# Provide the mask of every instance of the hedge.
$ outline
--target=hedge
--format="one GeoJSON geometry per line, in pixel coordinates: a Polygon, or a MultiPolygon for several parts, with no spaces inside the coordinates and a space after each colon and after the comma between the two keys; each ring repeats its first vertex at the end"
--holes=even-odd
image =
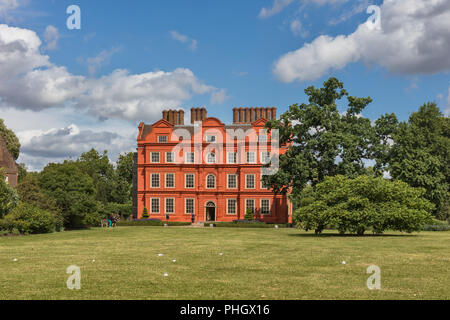
{"type": "Polygon", "coordinates": [[[280,228],[288,228],[292,226],[290,224],[272,224],[261,222],[252,223],[238,222],[219,222],[209,223],[205,222],[205,227],[210,227],[208,226],[213,223],[214,227],[236,228],[275,228],[276,225],[280,228]]]}
{"type": "Polygon", "coordinates": [[[191,225],[191,222],[179,222],[169,221],[149,220],[144,220],[140,219],[142,220],[126,221],[121,221],[117,223],[117,226],[163,226],[166,224],[169,226],[184,226],[191,225]]]}

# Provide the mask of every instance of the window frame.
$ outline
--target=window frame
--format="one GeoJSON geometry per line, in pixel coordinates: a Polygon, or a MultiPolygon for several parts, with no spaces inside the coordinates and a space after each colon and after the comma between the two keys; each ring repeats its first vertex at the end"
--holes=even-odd
{"type": "Polygon", "coordinates": [[[256,175],[254,174],[246,174],[245,177],[245,189],[251,189],[249,190],[256,189],[256,175]],[[253,176],[253,187],[248,187],[248,178],[249,176],[253,176]]]}
{"type": "Polygon", "coordinates": [[[195,164],[195,151],[193,152],[186,152],[185,157],[185,164],[195,164]],[[193,156],[192,162],[188,161],[188,159],[190,160],[188,156],[190,155],[194,155],[193,156]]]}
{"type": "Polygon", "coordinates": [[[260,214],[266,216],[270,216],[272,214],[271,205],[271,199],[260,199],[260,214]],[[262,201],[267,201],[269,202],[268,207],[268,213],[263,213],[262,211],[263,207],[262,203],[264,202],[262,201]]]}
{"type": "Polygon", "coordinates": [[[168,163],[175,163],[175,153],[173,152],[165,152],[165,162],[168,163]],[[172,157],[172,161],[168,161],[168,155],[169,153],[172,157]]]}
{"type": "Polygon", "coordinates": [[[158,143],[168,143],[168,136],[166,135],[161,135],[160,137],[159,135],[157,139],[158,143]],[[161,138],[165,138],[165,141],[161,141],[161,138]]]}
{"type": "Polygon", "coordinates": [[[249,164],[256,164],[257,162],[256,156],[256,152],[254,151],[247,151],[246,154],[246,163],[249,164]],[[253,154],[253,161],[250,161],[249,158],[249,154],[253,154]]]}
{"type": "Polygon", "coordinates": [[[264,151],[260,152],[260,163],[263,164],[269,164],[271,161],[271,155],[270,151],[264,151]],[[267,158],[266,160],[268,161],[264,162],[263,161],[263,154],[266,154],[267,158]]]}
{"type": "Polygon", "coordinates": [[[175,198],[165,198],[164,208],[165,214],[167,214],[171,215],[175,214],[175,198]],[[171,200],[173,201],[172,206],[173,212],[168,212],[167,209],[167,200],[171,200]]]}
{"type": "Polygon", "coordinates": [[[150,214],[160,214],[161,212],[161,207],[160,198],[150,198],[150,214]],[[153,209],[153,200],[158,200],[158,212],[154,212],[153,209]]]}
{"type": "Polygon", "coordinates": [[[237,153],[237,152],[227,152],[227,164],[237,164],[237,158],[238,160],[237,153]],[[235,159],[232,161],[230,161],[230,157],[228,157],[232,154],[235,156],[233,158],[235,159]]]}
{"type": "Polygon", "coordinates": [[[212,190],[217,188],[217,179],[215,175],[211,173],[210,173],[206,175],[206,189],[212,190]],[[208,178],[212,176],[213,178],[214,176],[214,187],[209,187],[209,186],[208,182],[209,184],[208,178]]]}
{"type": "Polygon", "coordinates": [[[185,173],[185,189],[195,189],[195,173],[185,173]],[[192,187],[188,187],[187,184],[187,176],[190,175],[188,176],[192,175],[193,177],[193,185],[192,187]]]}
{"type": "Polygon", "coordinates": [[[245,214],[247,213],[248,205],[248,201],[252,201],[253,203],[253,216],[256,212],[256,202],[254,198],[246,198],[245,201],[245,214]]]}
{"type": "Polygon", "coordinates": [[[175,188],[175,173],[174,173],[168,172],[170,173],[165,173],[165,188],[167,188],[171,189],[175,188]],[[173,177],[173,181],[172,179],[173,184],[172,186],[168,186],[167,181],[168,181],[167,177],[169,176],[167,175],[172,175],[173,177]]]}
{"type": "Polygon", "coordinates": [[[185,210],[184,209],[185,213],[186,214],[190,215],[195,214],[195,198],[185,198],[184,204],[185,210]],[[187,206],[187,200],[192,200],[192,211],[193,211],[192,213],[188,212],[187,211],[188,207],[187,206]]]}
{"type": "Polygon", "coordinates": [[[153,189],[161,188],[161,180],[160,173],[151,173],[150,176],[150,187],[153,189]],[[153,176],[158,176],[158,186],[153,186],[153,176]]]}
{"type": "Polygon", "coordinates": [[[217,162],[217,158],[216,153],[212,152],[209,152],[207,155],[206,159],[206,163],[209,164],[216,164],[217,162]],[[210,161],[210,157],[211,155],[215,155],[213,156],[214,160],[213,162],[210,161]]]}
{"type": "Polygon", "coordinates": [[[236,198],[227,198],[226,201],[227,199],[226,205],[226,209],[227,215],[237,215],[237,209],[238,205],[237,205],[238,203],[236,198]],[[235,209],[234,213],[231,213],[229,210],[229,201],[234,201],[235,205],[234,209],[235,209]]]}
{"type": "Polygon", "coordinates": [[[227,189],[237,189],[238,185],[238,175],[236,174],[227,174],[227,189]],[[235,185],[234,187],[230,187],[230,176],[234,176],[235,178],[235,185]]]}
{"type": "Polygon", "coordinates": [[[151,151],[150,156],[151,163],[160,163],[161,161],[160,152],[152,152],[151,151]],[[157,154],[158,156],[158,161],[154,161],[153,159],[153,155],[154,155],[157,154]]]}

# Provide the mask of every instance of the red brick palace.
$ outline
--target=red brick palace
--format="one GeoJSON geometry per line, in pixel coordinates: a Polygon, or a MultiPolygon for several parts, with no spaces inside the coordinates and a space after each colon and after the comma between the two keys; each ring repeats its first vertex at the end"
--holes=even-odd
{"type": "Polygon", "coordinates": [[[170,221],[190,221],[193,213],[197,222],[220,221],[231,221],[244,218],[248,208],[254,213],[255,219],[273,223],[291,223],[292,207],[286,195],[276,195],[262,184],[263,164],[269,163],[275,168],[277,155],[286,153],[286,146],[278,146],[278,142],[263,129],[267,120],[276,119],[276,108],[233,108],[233,124],[227,125],[216,118],[208,118],[206,108],[192,108],[191,113],[191,125],[184,125],[184,110],[164,110],[162,119],[151,125],[140,123],[137,144],[135,183],[138,187],[135,191],[135,216],[141,218],[145,207],[150,217],[165,220],[168,215],[170,221]]]}

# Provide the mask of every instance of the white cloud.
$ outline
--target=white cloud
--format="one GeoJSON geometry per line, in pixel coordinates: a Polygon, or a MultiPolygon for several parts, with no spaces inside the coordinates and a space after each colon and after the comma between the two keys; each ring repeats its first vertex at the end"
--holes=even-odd
{"type": "Polygon", "coordinates": [[[115,132],[103,131],[82,130],[77,126],[73,124],[66,127],[58,129],[51,129],[47,131],[35,130],[23,131],[16,133],[21,143],[21,155],[18,161],[27,163],[30,170],[40,170],[49,162],[60,162],[66,159],[77,159],[82,153],[94,148],[100,152],[107,149],[110,156],[110,159],[114,161],[120,153],[132,151],[135,149],[135,136],[122,136],[115,132]]]}
{"type": "Polygon", "coordinates": [[[119,47],[115,47],[109,50],[104,50],[100,52],[97,56],[88,58],[86,60],[88,66],[88,70],[90,75],[95,75],[98,70],[104,65],[109,63],[111,60],[112,56],[120,51],[122,49],[119,47]]]}
{"type": "Polygon", "coordinates": [[[368,64],[378,64],[397,74],[433,74],[450,70],[450,12],[450,0],[385,0],[381,8],[381,20],[382,30],[380,31],[369,28],[369,22],[361,24],[354,33],[347,35],[340,35],[334,38],[326,35],[321,36],[297,50],[283,55],[274,65],[274,73],[283,82],[314,80],[332,71],[341,69],[353,62],[362,61],[368,64]]]}
{"type": "Polygon", "coordinates": [[[262,8],[259,14],[259,18],[264,19],[272,16],[279,13],[293,2],[293,0],[275,0],[270,8],[262,8]]]}
{"type": "Polygon", "coordinates": [[[291,32],[296,36],[306,37],[308,34],[309,33],[305,30],[304,29],[300,20],[298,19],[296,19],[292,21],[290,25],[291,32]]]}
{"type": "Polygon", "coordinates": [[[170,31],[172,38],[180,42],[185,43],[190,43],[189,48],[193,51],[195,51],[197,49],[198,45],[198,41],[180,33],[176,31],[170,31]]]}
{"type": "Polygon", "coordinates": [[[44,39],[47,45],[46,45],[45,49],[48,50],[53,50],[57,49],[57,43],[59,39],[59,32],[57,28],[52,25],[50,25],[46,27],[44,35],[44,39]]]}
{"type": "Polygon", "coordinates": [[[0,0],[0,19],[5,19],[3,20],[9,21],[10,19],[8,12],[15,9],[19,6],[19,4],[18,0],[0,0]]]}
{"type": "Polygon", "coordinates": [[[344,22],[348,20],[354,16],[361,13],[365,11],[373,1],[371,0],[358,0],[358,2],[353,8],[349,10],[345,10],[343,14],[342,14],[338,17],[330,20],[329,24],[332,25],[336,25],[340,23],[344,22]]]}
{"type": "Polygon", "coordinates": [[[211,98],[210,100],[211,104],[221,104],[230,98],[227,94],[225,89],[221,89],[216,91],[211,94],[211,98]]]}
{"type": "Polygon", "coordinates": [[[268,18],[277,14],[284,10],[287,7],[292,3],[297,2],[299,2],[301,7],[308,3],[312,3],[320,6],[329,3],[331,4],[336,3],[343,3],[349,1],[347,0],[300,0],[302,1],[296,0],[273,0],[272,6],[268,8],[264,7],[261,9],[258,16],[262,19],[268,18]]]}
{"type": "MultiPolygon", "coordinates": [[[[167,72],[163,71],[156,71],[137,74],[131,74],[126,70],[118,70],[99,78],[89,78],[72,74],[63,66],[54,65],[49,61],[49,57],[40,53],[41,41],[35,32],[26,29],[10,27],[6,25],[0,25],[0,107],[13,107],[20,110],[31,110],[38,111],[58,107],[70,106],[102,119],[114,118],[119,119],[152,121],[160,118],[162,108],[179,108],[181,104],[196,95],[215,94],[220,90],[212,86],[205,84],[196,77],[191,70],[182,68],[167,72]]],[[[101,55],[98,59],[90,60],[93,67],[105,62],[105,55],[101,55]]]]}

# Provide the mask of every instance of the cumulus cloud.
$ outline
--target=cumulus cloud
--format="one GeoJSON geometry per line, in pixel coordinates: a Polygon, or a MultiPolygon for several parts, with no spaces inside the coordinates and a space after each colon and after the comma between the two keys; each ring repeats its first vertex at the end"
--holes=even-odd
{"type": "Polygon", "coordinates": [[[57,43],[59,39],[59,32],[57,28],[52,25],[48,25],[50,26],[47,26],[45,31],[44,34],[44,39],[47,45],[46,45],[45,49],[48,50],[53,50],[57,49],[57,43]]]}
{"type": "MultiPolygon", "coordinates": [[[[41,41],[34,31],[12,27],[2,24],[0,28],[0,107],[13,107],[17,109],[38,111],[56,107],[70,106],[104,120],[110,118],[151,121],[159,119],[163,108],[179,108],[181,104],[195,95],[214,94],[219,94],[220,89],[205,84],[196,77],[191,70],[182,68],[167,72],[163,71],[156,71],[138,74],[131,74],[126,70],[118,70],[99,78],[89,78],[72,74],[63,66],[58,66],[50,62],[49,57],[40,53],[41,41]]],[[[103,56],[97,59],[91,60],[93,66],[97,66],[105,60],[103,56]]]]}
{"type": "Polygon", "coordinates": [[[397,74],[433,74],[450,70],[450,12],[450,2],[446,0],[385,0],[381,8],[381,20],[382,30],[372,29],[369,21],[360,25],[355,32],[349,35],[341,35],[334,37],[323,35],[317,38],[311,43],[305,44],[302,48],[284,55],[275,62],[273,73],[283,82],[314,80],[334,70],[338,70],[353,62],[362,61],[368,64],[378,64],[397,74]]]}
{"type": "Polygon", "coordinates": [[[32,170],[40,170],[49,162],[59,162],[70,158],[75,159],[79,157],[82,152],[86,152],[93,148],[101,152],[107,149],[112,159],[117,158],[118,154],[135,149],[135,136],[124,137],[114,132],[103,131],[95,132],[91,130],[82,130],[77,126],[73,124],[66,127],[58,129],[52,129],[47,131],[37,130],[22,131],[17,134],[21,144],[21,156],[18,161],[25,161],[32,170]]]}
{"type": "Polygon", "coordinates": [[[195,51],[197,49],[198,45],[198,41],[180,33],[178,31],[172,30],[174,31],[170,31],[172,38],[180,42],[185,43],[189,43],[189,48],[193,51],[195,51]]]}

